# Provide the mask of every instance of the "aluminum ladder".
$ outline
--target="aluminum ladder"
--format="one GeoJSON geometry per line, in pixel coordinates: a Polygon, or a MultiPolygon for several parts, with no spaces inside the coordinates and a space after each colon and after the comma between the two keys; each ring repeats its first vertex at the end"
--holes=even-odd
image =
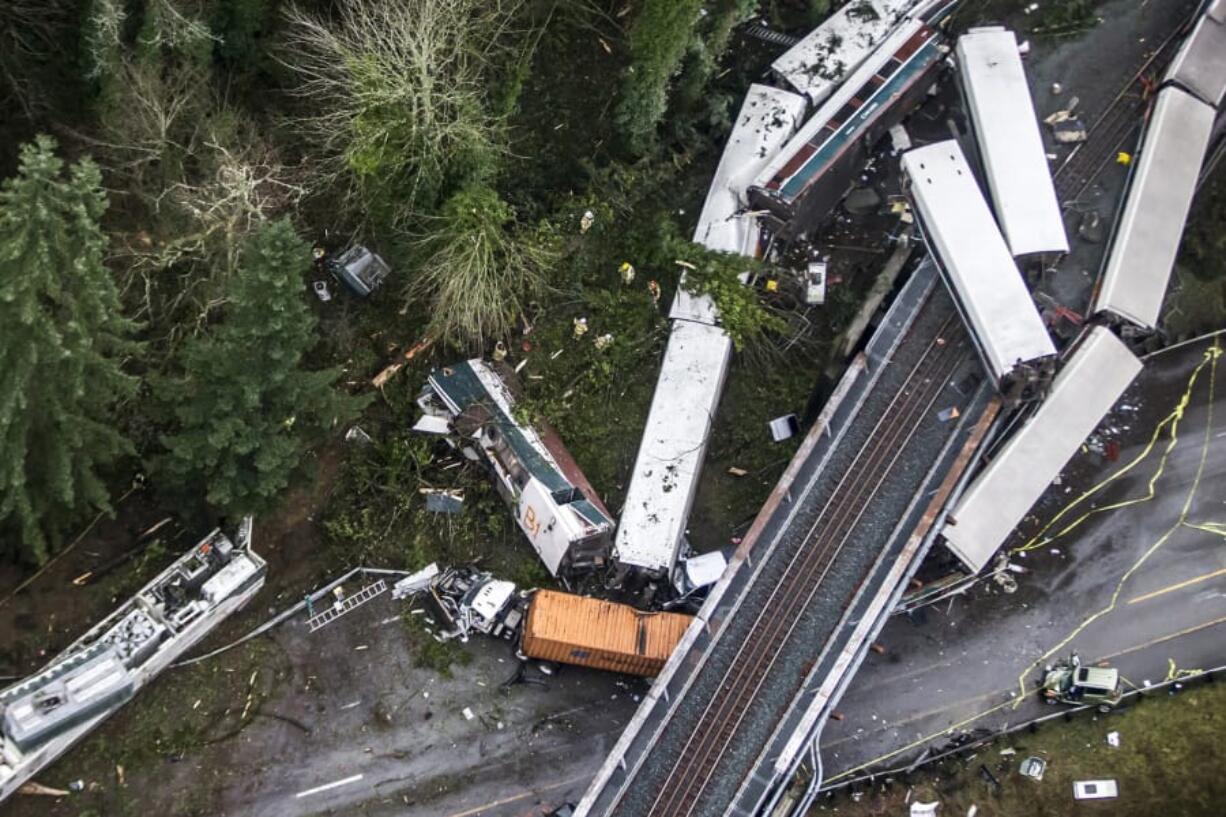
{"type": "Polygon", "coordinates": [[[344,599],[339,605],[335,604],[307,621],[310,632],[314,632],[329,623],[373,599],[383,593],[388,589],[384,580],[381,579],[344,599]]]}

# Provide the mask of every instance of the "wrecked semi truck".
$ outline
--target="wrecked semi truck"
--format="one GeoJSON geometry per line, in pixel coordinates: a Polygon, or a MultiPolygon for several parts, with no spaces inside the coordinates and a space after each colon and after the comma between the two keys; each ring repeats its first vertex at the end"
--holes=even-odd
{"type": "Polygon", "coordinates": [[[550,590],[539,590],[531,596],[521,641],[521,652],[530,658],[643,676],[653,677],[661,671],[694,619],[688,615],[665,612],[643,612],[627,605],[550,590]]]}
{"type": "Polygon", "coordinates": [[[436,639],[466,641],[474,632],[519,643],[520,659],[533,659],[650,677],[659,674],[695,617],[671,612],[644,612],[624,604],[552,590],[519,591],[514,583],[470,567],[440,569],[432,565],[398,583],[393,594],[424,593],[429,626],[440,627],[436,639]]]}
{"type": "Polygon", "coordinates": [[[611,515],[553,429],[545,425],[531,426],[514,418],[514,407],[520,388],[513,369],[475,358],[433,371],[417,401],[424,414],[413,427],[415,431],[446,436],[469,460],[484,461],[492,471],[500,494],[513,510],[518,525],[553,576],[585,575],[608,565],[614,525],[611,515]]]}

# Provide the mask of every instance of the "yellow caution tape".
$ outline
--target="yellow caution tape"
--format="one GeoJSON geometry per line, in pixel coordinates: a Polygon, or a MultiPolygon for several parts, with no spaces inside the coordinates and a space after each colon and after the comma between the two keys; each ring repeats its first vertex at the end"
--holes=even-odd
{"type": "Polygon", "coordinates": [[[1133,574],[1185,524],[1193,500],[1199,488],[1207,460],[1213,425],[1213,410],[1217,362],[1222,354],[1216,337],[1213,346],[1205,352],[1202,360],[1190,376],[1188,385],[1172,413],[1160,422],[1145,451],[1122,469],[1082,495],[1058,514],[1056,518],[1143,460],[1155,443],[1160,429],[1170,424],[1170,440],[1159,463],[1159,468],[1149,482],[1147,496],[1089,511],[1054,537],[1058,537],[1071,530],[1094,513],[1146,501],[1154,496],[1154,485],[1164,469],[1167,457],[1178,440],[1178,425],[1190,401],[1195,383],[1205,366],[1209,365],[1209,379],[1204,438],[1197,470],[1177,519],[1173,525],[1139,557],[1119,579],[1106,607],[1090,615],[1061,640],[1018,676],[1019,695],[1014,699],[1013,708],[1019,708],[1025,696],[1027,678],[1037,665],[1066,648],[1068,644],[1090,625],[1115,609],[1123,588],[1133,574]]]}

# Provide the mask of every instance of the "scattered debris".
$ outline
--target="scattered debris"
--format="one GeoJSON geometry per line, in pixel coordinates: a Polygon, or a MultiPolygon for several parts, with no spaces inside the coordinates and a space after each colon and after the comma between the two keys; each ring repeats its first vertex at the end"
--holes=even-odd
{"type": "Polygon", "coordinates": [[[1132,156],[1130,152],[1121,151],[1116,153],[1116,163],[1123,166],[1129,166],[1132,162],[1132,156]]]}
{"type": "Polygon", "coordinates": [[[1073,785],[1075,800],[1100,799],[1112,799],[1118,797],[1118,789],[1117,782],[1113,779],[1076,781],[1073,785]]]}
{"type": "Polygon", "coordinates": [[[924,803],[917,801],[910,805],[909,817],[935,817],[940,804],[936,801],[928,803],[924,803]]]}
{"type": "Polygon", "coordinates": [[[321,280],[313,282],[312,287],[315,294],[321,302],[327,303],[333,298],[328,288],[326,281],[321,280]]]}
{"type": "Polygon", "coordinates": [[[1058,82],[1053,82],[1051,86],[1050,91],[1052,95],[1057,96],[1063,94],[1064,88],[1062,84],[1058,82]]]}
{"type": "Polygon", "coordinates": [[[781,442],[795,436],[799,431],[799,424],[796,416],[793,412],[792,414],[783,415],[768,422],[772,438],[776,442],[781,442]]]}
{"type": "MultiPolygon", "coordinates": [[[[401,600],[428,588],[439,574],[438,564],[432,562],[424,568],[409,575],[394,584],[392,588],[392,599],[401,600]]],[[[425,612],[416,609],[414,613],[425,612]]]]}
{"type": "Polygon", "coordinates": [[[433,344],[433,339],[427,336],[403,353],[402,360],[389,365],[379,372],[372,380],[372,385],[377,388],[381,388],[398,372],[409,362],[426,350],[433,344]]]}
{"type": "Polygon", "coordinates": [[[674,584],[676,590],[683,598],[699,590],[709,587],[719,580],[727,567],[728,561],[727,556],[719,550],[684,559],[678,568],[674,584]]]}
{"type": "Polygon", "coordinates": [[[938,419],[942,422],[947,422],[960,416],[960,413],[957,407],[950,407],[940,411],[938,414],[938,419]]]}
{"type": "Polygon", "coordinates": [[[21,786],[18,790],[18,794],[29,795],[59,797],[63,797],[68,795],[70,791],[49,787],[34,781],[29,781],[21,786]]]}
{"type": "Polygon", "coordinates": [[[890,127],[888,132],[891,140],[892,153],[896,155],[911,149],[913,145],[912,141],[904,125],[900,123],[890,127]]]}
{"type": "Polygon", "coordinates": [[[1104,239],[1104,231],[1100,214],[1095,210],[1089,210],[1083,214],[1078,226],[1078,236],[1089,243],[1096,244],[1101,243],[1104,239]]]}
{"type": "Polygon", "coordinates": [[[869,215],[875,212],[882,203],[881,197],[877,190],[870,186],[856,188],[847,194],[843,202],[844,208],[853,215],[869,215]]]}
{"type": "Polygon", "coordinates": [[[806,305],[820,305],[825,303],[827,286],[827,261],[814,260],[808,263],[805,275],[805,289],[804,296],[806,305]]]}
{"type": "Polygon", "coordinates": [[[464,501],[464,492],[460,489],[446,489],[420,488],[418,492],[426,496],[426,510],[431,513],[454,514],[460,513],[463,509],[464,501]]]}
{"type": "Polygon", "coordinates": [[[731,466],[727,469],[727,473],[732,476],[739,477],[743,477],[747,475],[748,470],[733,466],[731,466]]]}
{"type": "Polygon", "coordinates": [[[1108,746],[1114,748],[1119,748],[1121,744],[1120,741],[1120,733],[1117,731],[1112,731],[1106,734],[1106,741],[1108,746]]]}
{"type": "Polygon", "coordinates": [[[368,433],[364,431],[361,427],[354,425],[345,433],[344,441],[364,445],[373,443],[373,440],[368,433]]]}
{"type": "Polygon", "coordinates": [[[1083,122],[1074,115],[1073,111],[1076,101],[1075,97],[1068,108],[1057,111],[1047,117],[1044,121],[1052,130],[1054,140],[1058,143],[1065,144],[1084,142],[1088,137],[1086,128],[1083,122]]]}
{"type": "Polygon", "coordinates": [[[344,284],[355,294],[361,297],[367,297],[380,287],[391,272],[390,268],[382,258],[362,245],[354,245],[335,257],[331,256],[317,244],[314,253],[316,264],[344,284]]]}
{"type": "Polygon", "coordinates": [[[1023,776],[1033,780],[1037,782],[1042,780],[1046,769],[1047,761],[1040,757],[1034,755],[1023,760],[1019,768],[1019,773],[1023,776]]]}
{"type": "Polygon", "coordinates": [[[474,719],[475,715],[473,711],[470,707],[464,707],[462,710],[462,714],[466,720],[470,721],[474,719]]]}

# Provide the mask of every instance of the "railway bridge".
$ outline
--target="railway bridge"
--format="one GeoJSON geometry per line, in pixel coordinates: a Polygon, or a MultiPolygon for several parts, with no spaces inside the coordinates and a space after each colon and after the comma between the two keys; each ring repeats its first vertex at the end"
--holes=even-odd
{"type": "Polygon", "coordinates": [[[801,764],[818,760],[812,746],[829,711],[929,545],[939,510],[998,410],[993,389],[933,264],[926,259],[911,277],[864,352],[855,359],[738,550],[729,569],[606,762],[579,807],[581,816],[652,817],[759,813],[801,764]]]}

